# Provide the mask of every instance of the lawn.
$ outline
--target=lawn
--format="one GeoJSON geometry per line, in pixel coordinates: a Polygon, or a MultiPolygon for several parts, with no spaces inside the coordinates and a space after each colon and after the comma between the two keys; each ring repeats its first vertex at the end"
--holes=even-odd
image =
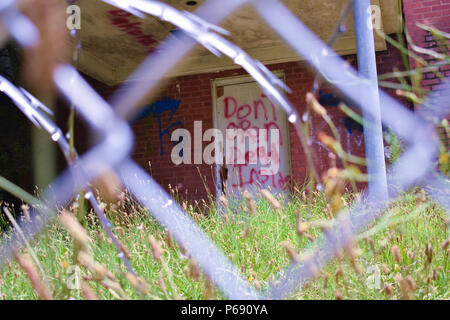
{"type": "MultiPolygon", "coordinates": [[[[202,272],[198,266],[167,232],[136,203],[129,200],[110,204],[102,204],[115,226],[114,231],[125,248],[138,278],[131,276],[117,254],[116,250],[93,213],[88,214],[85,224],[86,235],[77,236],[71,227],[64,227],[56,220],[21,253],[21,268],[16,259],[0,269],[0,299],[38,299],[39,285],[48,287],[47,297],[62,299],[225,299],[225,297],[202,272]],[[34,253],[45,275],[35,291],[30,281],[32,274],[39,275],[39,266],[29,258],[34,253]]],[[[422,192],[417,190],[401,196],[380,219],[366,229],[355,242],[352,254],[344,254],[333,260],[312,280],[302,285],[289,299],[450,299],[448,257],[449,253],[448,218],[444,210],[427,200],[422,192]]],[[[306,197],[300,193],[287,199],[279,199],[283,207],[278,211],[263,197],[256,199],[256,207],[252,214],[246,201],[237,201],[219,209],[203,202],[191,205],[183,204],[187,211],[203,230],[241,271],[243,276],[256,288],[263,290],[275,281],[277,273],[286,269],[293,261],[301,260],[302,255],[322,233],[323,227],[334,218],[322,194],[317,192],[313,197],[306,197]]],[[[350,202],[352,197],[347,196],[345,202],[350,202]]]]}

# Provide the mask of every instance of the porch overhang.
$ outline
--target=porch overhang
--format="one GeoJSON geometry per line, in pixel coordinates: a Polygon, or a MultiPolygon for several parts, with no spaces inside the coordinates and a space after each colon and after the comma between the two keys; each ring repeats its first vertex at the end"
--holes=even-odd
{"type": "MultiPolygon", "coordinates": [[[[108,85],[116,85],[123,82],[145,58],[151,50],[159,45],[176,27],[151,16],[144,19],[132,16],[124,16],[115,8],[98,0],[79,0],[75,3],[81,7],[82,21],[80,33],[82,43],[77,68],[82,72],[108,85]]],[[[251,56],[266,64],[296,61],[302,60],[258,15],[252,7],[248,5],[237,10],[220,25],[230,32],[228,39],[247,51],[251,56]]],[[[346,0],[286,0],[282,2],[320,37],[325,40],[329,37],[336,25],[346,0]]],[[[198,44],[180,66],[167,75],[171,77],[226,70],[237,67],[229,58],[217,58],[198,44]]],[[[371,0],[372,4],[381,7],[381,30],[387,34],[400,31],[401,27],[398,17],[401,12],[401,0],[371,0]]],[[[344,55],[356,53],[353,18],[351,14],[347,22],[347,30],[333,47],[338,53],[344,55]]],[[[195,11],[205,0],[190,1],[184,0],[163,0],[168,4],[181,10],[195,11]]],[[[386,49],[386,42],[376,35],[375,46],[378,51],[386,49]]]]}

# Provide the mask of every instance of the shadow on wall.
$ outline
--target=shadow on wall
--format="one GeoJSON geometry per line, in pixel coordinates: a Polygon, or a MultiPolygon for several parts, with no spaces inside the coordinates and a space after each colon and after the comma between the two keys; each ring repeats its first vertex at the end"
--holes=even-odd
{"type": "MultiPolygon", "coordinates": [[[[31,144],[31,125],[29,121],[6,95],[0,93],[0,175],[13,182],[29,192],[33,193],[32,149],[31,144]]],[[[13,44],[9,44],[0,50],[0,74],[17,85],[19,77],[20,52],[13,44]]],[[[16,208],[20,208],[21,201],[0,189],[0,199],[6,202],[15,203],[16,208]]]]}

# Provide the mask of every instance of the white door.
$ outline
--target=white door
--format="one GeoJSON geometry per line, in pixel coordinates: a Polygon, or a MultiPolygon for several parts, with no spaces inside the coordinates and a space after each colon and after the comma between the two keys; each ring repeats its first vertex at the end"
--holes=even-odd
{"type": "MultiPolygon", "coordinates": [[[[225,188],[225,192],[228,197],[238,196],[246,189],[253,194],[256,194],[258,188],[269,188],[274,194],[288,189],[291,178],[290,147],[287,117],[283,110],[272,103],[267,97],[256,82],[250,77],[235,77],[225,79],[215,80],[213,84],[214,108],[214,117],[215,127],[222,132],[224,143],[223,149],[225,161],[225,165],[217,165],[218,194],[222,193],[222,183],[225,188]],[[230,129],[241,129],[248,135],[244,138],[230,134],[230,129]],[[241,155],[245,155],[244,163],[238,161],[241,155]],[[236,147],[239,141],[244,142],[240,145],[246,149],[236,147]],[[221,174],[226,167],[227,177],[221,174]],[[267,129],[266,134],[258,129],[267,129]],[[275,134],[271,130],[278,132],[278,140],[275,134]]],[[[277,75],[283,80],[282,74],[277,75]]]]}

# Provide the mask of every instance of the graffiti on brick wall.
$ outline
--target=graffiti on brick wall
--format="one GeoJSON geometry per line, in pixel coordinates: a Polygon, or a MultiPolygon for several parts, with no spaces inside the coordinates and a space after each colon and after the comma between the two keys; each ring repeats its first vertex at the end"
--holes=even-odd
{"type": "MultiPolygon", "coordinates": [[[[164,146],[163,141],[165,135],[170,141],[172,131],[178,128],[183,128],[183,122],[179,120],[177,121],[173,119],[179,109],[182,100],[178,100],[167,97],[163,97],[163,98],[151,104],[144,108],[142,113],[137,117],[136,121],[138,121],[148,117],[156,117],[158,124],[158,133],[160,145],[160,155],[164,155],[164,146]]],[[[174,141],[173,146],[180,142],[174,141]]]]}
{"type": "MultiPolygon", "coordinates": [[[[345,103],[349,106],[349,103],[335,96],[331,93],[324,93],[321,89],[319,92],[319,96],[318,101],[325,107],[338,107],[340,103],[345,103]]],[[[346,116],[344,120],[344,124],[347,131],[347,132],[351,134],[355,132],[355,131],[361,133],[363,132],[363,127],[357,122],[350,117],[346,116]]]]}
{"type": "MultiPolygon", "coordinates": [[[[280,130],[280,127],[277,122],[277,117],[273,103],[269,100],[265,94],[261,94],[260,99],[254,100],[252,104],[243,104],[239,106],[236,98],[231,96],[224,99],[224,115],[226,120],[235,117],[236,121],[229,121],[226,129],[237,129],[239,128],[245,130],[252,128],[258,130],[259,126],[252,123],[253,120],[257,121],[262,118],[266,121],[263,126],[263,129],[276,129],[280,130]],[[266,102],[271,106],[268,109],[266,102]]],[[[280,144],[283,145],[282,135],[281,138],[280,144]]]]}
{"type": "Polygon", "coordinates": [[[231,164],[230,176],[233,188],[239,187],[244,188],[248,186],[259,184],[263,186],[269,186],[276,190],[280,190],[291,184],[291,176],[287,167],[283,162],[284,158],[283,148],[286,147],[286,142],[281,130],[285,129],[284,118],[279,115],[275,106],[263,92],[258,98],[242,104],[243,99],[232,95],[224,97],[222,101],[223,115],[222,121],[225,129],[241,129],[245,131],[250,129],[254,129],[255,135],[248,135],[249,143],[256,143],[259,147],[254,150],[239,150],[234,144],[234,137],[226,136],[226,145],[234,147],[234,152],[227,154],[227,156],[238,158],[240,153],[244,153],[245,163],[241,164],[237,163],[236,159],[226,159],[227,163],[231,164]],[[259,155],[261,163],[265,160],[260,158],[262,154],[277,161],[276,167],[280,169],[271,174],[263,173],[261,166],[254,164],[259,155]],[[259,129],[266,129],[268,133],[272,129],[278,130],[279,134],[279,146],[274,146],[268,134],[261,138],[259,129]],[[272,152],[278,152],[281,154],[273,156],[272,152]],[[263,149],[265,144],[271,151],[263,149]],[[261,144],[261,139],[265,139],[265,143],[261,144]]]}
{"type": "MultiPolygon", "coordinates": [[[[361,147],[363,142],[363,128],[360,123],[356,122],[355,120],[348,116],[343,119],[343,125],[345,128],[346,144],[346,148],[348,153],[352,153],[352,146],[361,147]]],[[[324,92],[320,89],[318,100],[325,108],[337,108],[341,103],[345,103],[347,105],[352,105],[349,102],[331,93],[324,92]]]]}

